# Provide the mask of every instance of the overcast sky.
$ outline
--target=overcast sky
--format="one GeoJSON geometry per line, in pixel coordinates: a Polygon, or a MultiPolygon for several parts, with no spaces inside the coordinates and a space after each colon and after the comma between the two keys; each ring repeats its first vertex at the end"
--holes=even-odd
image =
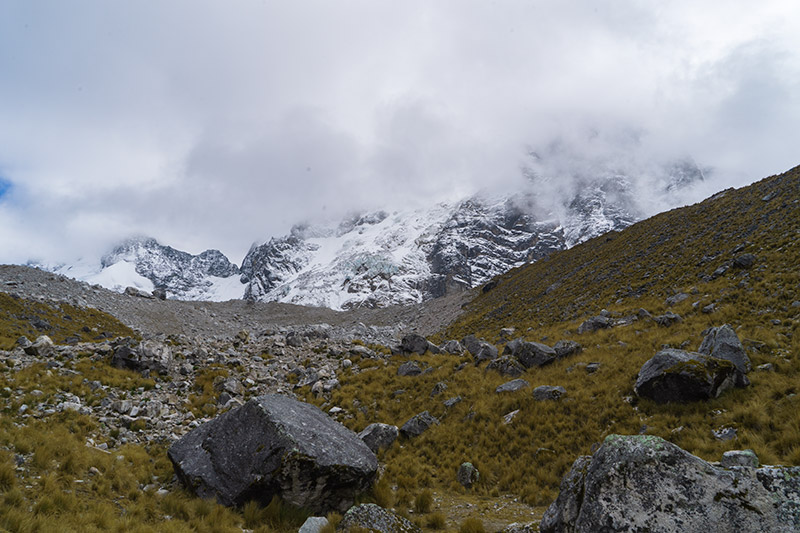
{"type": "Polygon", "coordinates": [[[713,187],[740,186],[800,163],[800,1],[420,0],[228,0],[3,0],[0,4],[0,262],[53,261],[99,251],[121,237],[138,232],[193,253],[215,246],[238,264],[252,242],[285,233],[294,222],[326,214],[332,216],[354,208],[415,206],[454,199],[483,188],[516,186],[527,149],[558,139],[585,139],[585,131],[636,131],[648,153],[685,154],[715,169],[713,187]]]}

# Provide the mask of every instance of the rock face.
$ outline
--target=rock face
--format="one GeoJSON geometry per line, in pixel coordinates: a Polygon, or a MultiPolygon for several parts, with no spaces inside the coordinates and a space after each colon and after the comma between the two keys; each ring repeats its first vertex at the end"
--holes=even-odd
{"type": "Polygon", "coordinates": [[[741,466],[727,469],[713,465],[658,437],[610,435],[593,456],[579,457],[562,481],[559,496],[546,512],[539,527],[542,533],[647,532],[681,532],[696,531],[719,532],[737,531],[750,532],[792,532],[800,529],[800,467],[767,466],[760,468],[741,466]]]}
{"type": "Polygon", "coordinates": [[[191,491],[202,498],[213,498],[225,505],[240,505],[252,499],[267,504],[276,494],[292,505],[306,508],[318,514],[334,510],[343,511],[350,507],[358,494],[370,487],[377,470],[376,456],[356,434],[331,419],[316,407],[279,395],[264,395],[249,401],[241,408],[232,410],[197,428],[172,445],[167,453],[180,481],[191,491]]]}
{"type": "Polygon", "coordinates": [[[722,326],[712,328],[705,337],[698,350],[701,353],[732,362],[740,372],[745,373],[749,372],[753,366],[743,346],[735,332],[730,325],[726,324],[722,326]]]}
{"type": "Polygon", "coordinates": [[[373,531],[380,533],[420,533],[421,529],[408,520],[375,504],[363,504],[350,508],[344,515],[336,531],[347,532],[354,529],[373,531]]]}
{"type": "Polygon", "coordinates": [[[644,364],[640,370],[634,389],[639,396],[651,399],[659,403],[676,402],[688,402],[716,398],[724,391],[737,385],[747,385],[746,379],[731,362],[702,354],[673,349],[666,349],[659,352],[644,364]]]}

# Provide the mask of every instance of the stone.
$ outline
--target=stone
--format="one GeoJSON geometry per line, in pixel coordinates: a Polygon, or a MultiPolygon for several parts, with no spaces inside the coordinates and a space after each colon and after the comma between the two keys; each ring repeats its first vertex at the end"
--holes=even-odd
{"type": "Polygon", "coordinates": [[[463,462],[460,466],[457,472],[457,480],[464,488],[470,488],[479,481],[480,475],[478,470],[469,462],[463,462]]]}
{"type": "Polygon", "coordinates": [[[298,533],[320,533],[329,523],[326,517],[308,517],[298,531],[298,533]]]}
{"type": "Polygon", "coordinates": [[[559,386],[552,386],[542,385],[544,386],[539,386],[534,389],[533,394],[534,400],[539,401],[558,400],[566,394],[566,388],[559,386]]]}
{"type": "Polygon", "coordinates": [[[514,327],[509,327],[505,328],[500,329],[500,338],[503,339],[509,339],[514,335],[515,331],[516,331],[514,327]]]}
{"type": "Polygon", "coordinates": [[[342,519],[337,528],[338,532],[347,532],[352,530],[369,531],[380,533],[421,533],[421,529],[408,520],[398,515],[375,504],[368,503],[355,506],[351,508],[343,515],[342,519]]]}
{"type": "Polygon", "coordinates": [[[722,427],[711,431],[716,440],[724,442],[733,440],[737,438],[737,432],[736,428],[728,427],[722,427]]]}
{"type": "Polygon", "coordinates": [[[529,382],[523,379],[515,379],[501,385],[496,388],[496,393],[513,392],[526,388],[530,385],[529,382]]]}
{"type": "Polygon", "coordinates": [[[430,394],[430,397],[434,397],[444,392],[448,388],[446,383],[442,382],[437,382],[434,386],[430,394]]]}
{"type": "Polygon", "coordinates": [[[55,345],[49,336],[45,335],[41,335],[33,342],[23,348],[24,352],[29,355],[40,357],[51,357],[55,352],[55,345]]]}
{"type": "Polygon", "coordinates": [[[560,359],[573,355],[580,353],[582,350],[582,346],[578,343],[574,341],[568,340],[559,340],[553,347],[557,358],[560,359]]]}
{"type": "Polygon", "coordinates": [[[462,401],[462,400],[461,396],[457,396],[455,397],[450,398],[442,403],[446,408],[450,408],[456,405],[462,401]]]}
{"type": "Polygon", "coordinates": [[[688,402],[716,398],[723,392],[741,383],[741,375],[731,362],[702,354],[673,349],[661,350],[643,365],[639,372],[634,388],[637,395],[660,403],[677,402],[688,402]]]}
{"type": "Polygon", "coordinates": [[[505,355],[497,359],[493,360],[486,366],[486,370],[491,370],[496,371],[502,375],[513,377],[519,377],[524,373],[525,369],[515,357],[509,355],[505,355]]]}
{"type": "Polygon", "coordinates": [[[517,409],[508,413],[503,416],[504,425],[508,425],[511,424],[516,416],[520,411],[521,410],[517,409]]]}
{"type": "Polygon", "coordinates": [[[514,522],[508,525],[499,532],[502,533],[534,533],[538,532],[538,526],[535,522],[527,523],[514,522]]]}
{"type": "Polygon", "coordinates": [[[665,314],[654,317],[654,321],[660,326],[665,327],[669,327],[674,324],[682,320],[681,316],[675,313],[670,312],[666,312],[665,314]]]}
{"type": "Polygon", "coordinates": [[[475,356],[481,346],[482,341],[478,339],[475,335],[468,335],[462,340],[462,344],[471,355],[475,356]]]}
{"type": "Polygon", "coordinates": [[[476,365],[484,361],[490,361],[496,359],[498,356],[498,350],[495,346],[490,344],[487,342],[481,341],[477,350],[473,355],[474,361],[476,365]]]}
{"type": "Polygon", "coordinates": [[[751,362],[746,352],[744,347],[732,327],[727,324],[722,325],[722,326],[711,328],[704,338],[698,350],[698,352],[718,358],[727,360],[733,363],[740,372],[745,373],[749,372],[752,367],[751,362]]]}
{"type": "Polygon", "coordinates": [[[562,481],[558,498],[546,511],[540,525],[541,533],[639,532],[650,531],[668,532],[699,531],[785,532],[797,531],[800,526],[800,467],[725,468],[713,465],[658,437],[646,435],[623,436],[610,434],[592,457],[580,456],[562,481]]]}
{"type": "Polygon", "coordinates": [[[666,305],[672,306],[677,304],[689,298],[688,294],[681,292],[667,298],[666,301],[666,305]]]}
{"type": "Polygon", "coordinates": [[[601,367],[601,363],[597,362],[591,362],[586,365],[585,369],[588,374],[592,374],[596,372],[601,367]]]}
{"type": "Polygon", "coordinates": [[[701,308],[701,312],[704,314],[710,314],[716,311],[716,304],[712,303],[709,304],[701,308]]]}
{"type": "Polygon", "coordinates": [[[416,362],[412,361],[407,361],[409,362],[404,363],[398,368],[397,375],[400,376],[416,376],[421,374],[422,370],[416,362]]]}
{"type": "Polygon", "coordinates": [[[756,260],[756,256],[751,253],[746,253],[736,256],[733,260],[733,267],[743,269],[750,269],[755,264],[756,260]]]}
{"type": "Polygon", "coordinates": [[[167,293],[166,289],[162,288],[156,288],[152,291],[152,295],[155,299],[162,300],[166,300],[167,298],[167,293]]]}
{"type": "Polygon", "coordinates": [[[554,349],[544,344],[536,342],[520,342],[513,350],[512,355],[526,368],[539,367],[544,366],[553,362],[557,359],[557,355],[554,349]]]}
{"type": "Polygon", "coordinates": [[[759,468],[759,459],[753,450],[748,449],[746,450],[732,450],[724,452],[720,464],[722,467],[729,468],[734,467],[759,468]]]}
{"type": "Polygon", "coordinates": [[[450,340],[443,345],[440,350],[446,353],[453,355],[460,355],[464,353],[464,348],[459,341],[455,340],[450,340]]]}
{"type": "Polygon", "coordinates": [[[244,406],[227,412],[189,432],[169,448],[168,456],[181,483],[200,498],[212,498],[227,506],[239,506],[252,499],[266,506],[277,495],[291,505],[305,508],[314,513],[343,512],[351,506],[357,496],[371,486],[377,471],[377,459],[367,445],[353,432],[333,420],[314,406],[278,394],[269,394],[249,400],[244,406]]]}
{"type": "Polygon", "coordinates": [[[598,316],[592,317],[588,319],[581,324],[577,330],[578,334],[583,334],[589,332],[593,332],[602,329],[610,328],[612,324],[611,320],[607,317],[599,315],[598,316]]]}
{"type": "MultiPolygon", "coordinates": [[[[427,351],[431,349],[431,343],[424,337],[418,334],[409,334],[402,338],[400,347],[403,352],[410,353],[415,353],[419,355],[424,355],[427,351]]],[[[435,349],[438,353],[438,348],[435,349]]]]}
{"type": "Polygon", "coordinates": [[[154,299],[154,296],[152,294],[132,286],[130,286],[125,288],[124,293],[125,295],[130,296],[148,299],[154,299]]]}
{"type": "Polygon", "coordinates": [[[399,433],[397,426],[380,423],[372,423],[359,433],[357,437],[361,438],[373,453],[377,453],[381,449],[388,449],[394,442],[397,438],[399,433]]]}
{"type": "Polygon", "coordinates": [[[424,411],[416,415],[403,424],[399,431],[407,438],[417,437],[434,425],[439,423],[438,419],[430,415],[428,411],[424,411]]]}
{"type": "Polygon", "coordinates": [[[162,374],[167,374],[173,361],[172,352],[168,346],[155,341],[147,340],[142,342],[134,348],[126,344],[119,345],[115,350],[111,360],[112,366],[138,371],[150,370],[162,374]]]}

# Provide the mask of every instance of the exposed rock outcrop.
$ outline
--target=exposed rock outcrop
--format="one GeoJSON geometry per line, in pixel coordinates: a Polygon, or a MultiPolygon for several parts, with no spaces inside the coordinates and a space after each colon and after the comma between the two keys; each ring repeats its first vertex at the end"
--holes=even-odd
{"type": "Polygon", "coordinates": [[[540,525],[541,533],[643,532],[648,531],[671,532],[694,531],[792,532],[800,529],[800,467],[767,466],[760,468],[741,466],[726,468],[713,465],[658,437],[610,435],[594,455],[579,457],[562,481],[559,497],[547,510],[540,525]]]}

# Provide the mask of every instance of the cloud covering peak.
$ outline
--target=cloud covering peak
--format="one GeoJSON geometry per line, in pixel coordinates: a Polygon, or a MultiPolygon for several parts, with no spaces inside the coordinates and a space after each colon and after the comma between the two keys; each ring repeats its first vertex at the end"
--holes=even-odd
{"type": "MultiPolygon", "coordinates": [[[[139,232],[195,253],[213,246],[238,261],[253,241],[284,233],[297,221],[364,208],[418,205],[458,198],[481,189],[518,187],[529,150],[548,146],[556,139],[578,139],[577,150],[597,150],[601,143],[584,143],[587,131],[600,131],[605,139],[636,134],[640,158],[690,154],[699,164],[715,167],[716,187],[737,186],[798,164],[794,140],[800,116],[800,5],[792,1],[633,2],[478,0],[411,1],[283,2],[172,0],[168,2],[38,1],[11,0],[0,5],[0,153],[0,209],[0,261],[57,260],[106,249],[122,237],[139,232]]],[[[619,154],[615,144],[603,143],[604,154],[619,154]]]]}

